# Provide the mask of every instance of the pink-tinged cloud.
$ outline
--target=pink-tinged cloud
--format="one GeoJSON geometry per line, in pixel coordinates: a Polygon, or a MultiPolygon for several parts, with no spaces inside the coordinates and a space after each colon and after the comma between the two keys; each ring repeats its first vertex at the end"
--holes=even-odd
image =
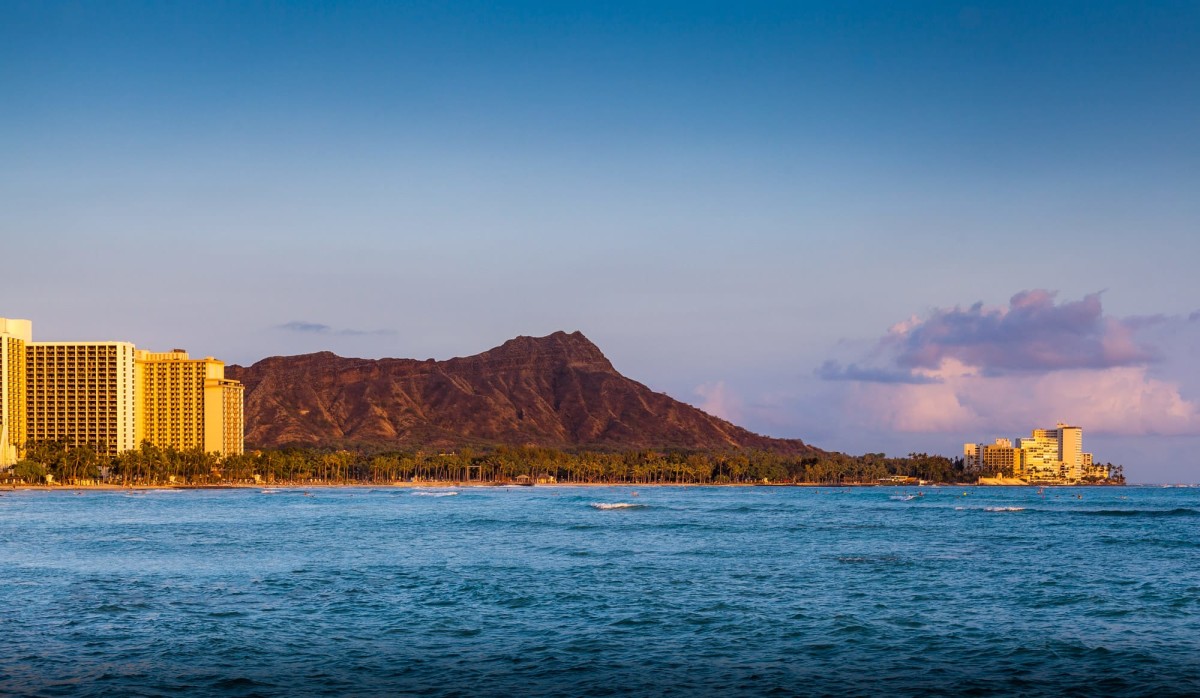
{"type": "Polygon", "coordinates": [[[978,368],[984,373],[1041,372],[1071,369],[1146,365],[1155,359],[1155,352],[1135,340],[1133,333],[1144,324],[1145,318],[1123,320],[1104,316],[1099,294],[1091,294],[1078,301],[1056,304],[1054,292],[1039,289],[1017,293],[1006,307],[987,307],[979,302],[967,308],[937,309],[926,318],[896,325],[881,342],[881,347],[900,369],[936,369],[945,359],[953,359],[978,368]]]}
{"type": "Polygon", "coordinates": [[[703,384],[697,387],[694,392],[704,400],[697,406],[703,411],[731,422],[737,423],[741,421],[743,410],[743,403],[726,385],[724,381],[715,381],[717,382],[703,384]]]}
{"type": "Polygon", "coordinates": [[[853,412],[866,426],[904,432],[975,432],[984,436],[1019,436],[1034,427],[1063,421],[1078,424],[1093,432],[1126,435],[1200,435],[1200,405],[1183,397],[1176,384],[1149,376],[1145,367],[1121,367],[1106,369],[1077,369],[1046,374],[999,377],[964,372],[958,367],[939,371],[941,382],[925,384],[899,384],[859,383],[849,397],[853,412]]]}
{"type": "Polygon", "coordinates": [[[845,419],[865,427],[903,432],[976,432],[980,437],[1021,435],[1034,427],[1063,421],[1079,424],[1092,432],[1127,435],[1200,435],[1200,405],[1182,393],[1181,383],[1150,374],[1150,367],[1169,368],[1172,362],[1159,360],[1160,351],[1137,340],[1136,334],[1156,328],[1178,328],[1181,317],[1146,316],[1119,318],[1104,316],[1098,293],[1078,301],[1056,304],[1052,292],[1036,290],[1016,294],[1006,307],[970,306],[936,310],[925,318],[914,318],[893,327],[863,364],[827,362],[815,372],[825,380],[849,381],[845,419]]]}

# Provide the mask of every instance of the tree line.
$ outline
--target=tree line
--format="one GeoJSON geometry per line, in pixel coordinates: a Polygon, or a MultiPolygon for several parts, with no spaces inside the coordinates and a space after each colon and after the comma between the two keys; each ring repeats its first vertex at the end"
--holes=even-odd
{"type": "Polygon", "coordinates": [[[30,484],[53,481],[65,484],[163,485],[282,484],[381,484],[399,482],[513,483],[538,482],[618,484],[816,484],[820,485],[936,482],[945,483],[974,483],[983,473],[969,470],[962,459],[921,453],[889,458],[884,453],[791,455],[752,450],[706,451],[648,449],[624,451],[565,450],[541,447],[460,448],[454,451],[296,448],[266,449],[225,457],[198,449],[183,450],[143,443],[140,448],[109,457],[92,447],[49,442],[29,444],[24,458],[0,478],[30,484]]]}

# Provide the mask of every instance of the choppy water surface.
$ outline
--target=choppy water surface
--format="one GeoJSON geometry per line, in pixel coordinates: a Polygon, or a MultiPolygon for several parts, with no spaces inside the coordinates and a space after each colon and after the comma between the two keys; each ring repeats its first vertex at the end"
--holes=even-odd
{"type": "Polygon", "coordinates": [[[51,695],[555,695],[1026,694],[1200,694],[1200,489],[1081,488],[1077,489],[971,488],[894,489],[710,488],[536,488],[433,491],[355,489],[299,491],[3,492],[0,501],[0,693],[51,695]]]}

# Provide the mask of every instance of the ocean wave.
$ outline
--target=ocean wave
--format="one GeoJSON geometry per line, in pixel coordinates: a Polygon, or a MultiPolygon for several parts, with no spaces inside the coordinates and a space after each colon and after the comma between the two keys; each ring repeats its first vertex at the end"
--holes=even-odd
{"type": "Polygon", "coordinates": [[[440,492],[420,491],[412,492],[412,496],[446,497],[459,495],[459,492],[440,492]]]}
{"type": "Polygon", "coordinates": [[[916,495],[910,495],[893,495],[889,496],[889,500],[900,501],[910,501],[916,498],[916,495]]]}
{"type": "Polygon", "coordinates": [[[993,512],[1013,512],[1024,511],[1026,507],[1010,506],[991,506],[987,507],[984,507],[984,511],[993,512]]]}
{"type": "Polygon", "coordinates": [[[592,503],[590,507],[601,510],[630,509],[637,509],[646,508],[646,505],[623,502],[618,502],[614,503],[592,503]]]}

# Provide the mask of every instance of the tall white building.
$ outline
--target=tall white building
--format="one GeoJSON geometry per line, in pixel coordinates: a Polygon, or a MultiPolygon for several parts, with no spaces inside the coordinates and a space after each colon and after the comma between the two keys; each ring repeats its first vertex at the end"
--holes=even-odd
{"type": "Polygon", "coordinates": [[[1057,426],[1059,451],[1058,458],[1062,462],[1066,477],[1071,480],[1078,480],[1083,476],[1084,462],[1082,447],[1082,428],[1074,426],[1069,426],[1063,423],[1058,423],[1057,426]]]}

